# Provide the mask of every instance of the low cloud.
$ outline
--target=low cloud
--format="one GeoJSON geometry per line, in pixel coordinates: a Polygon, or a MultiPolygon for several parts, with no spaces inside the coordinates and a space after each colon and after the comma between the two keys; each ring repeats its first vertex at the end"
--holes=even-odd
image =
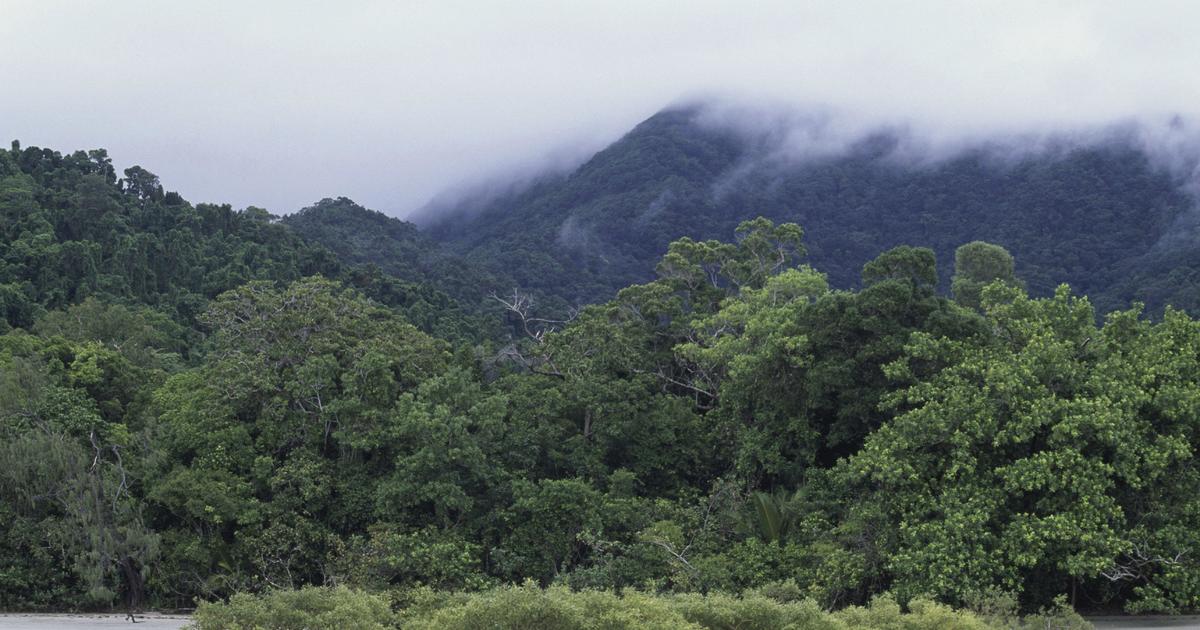
{"type": "MultiPolygon", "coordinates": [[[[0,56],[0,135],[58,150],[107,147],[119,167],[140,163],[193,201],[225,201],[288,213],[323,197],[343,195],[393,215],[407,216],[439,193],[467,182],[498,180],[560,147],[600,147],[676,99],[710,94],[753,102],[784,102],[810,113],[826,108],[837,115],[814,121],[817,136],[796,138],[813,154],[829,153],[860,124],[883,125],[907,138],[898,148],[918,157],[939,155],[968,140],[1025,134],[1047,138],[1066,130],[1101,128],[1116,121],[1195,120],[1200,108],[1200,48],[1194,44],[1200,4],[1183,1],[1140,2],[1000,0],[848,3],[840,0],[676,3],[640,1],[502,4],[450,1],[435,3],[295,3],[278,0],[249,3],[71,2],[64,0],[7,0],[0,28],[6,54],[0,56]]],[[[1169,129],[1146,132],[1164,164],[1186,164],[1169,129]]]]}
{"type": "Polygon", "coordinates": [[[1002,169],[1030,158],[1063,156],[1077,149],[1114,144],[1137,149],[1200,198],[1200,127],[1180,114],[1131,116],[1116,121],[1031,125],[1031,129],[1015,130],[1005,126],[948,129],[932,119],[876,117],[825,106],[801,106],[780,102],[749,101],[732,97],[679,102],[675,107],[691,111],[693,123],[712,132],[733,133],[742,140],[746,152],[742,162],[714,185],[714,196],[720,197],[729,181],[762,169],[784,170],[808,161],[840,158],[856,151],[871,151],[893,165],[909,168],[929,168],[972,151],[1002,169]]]}

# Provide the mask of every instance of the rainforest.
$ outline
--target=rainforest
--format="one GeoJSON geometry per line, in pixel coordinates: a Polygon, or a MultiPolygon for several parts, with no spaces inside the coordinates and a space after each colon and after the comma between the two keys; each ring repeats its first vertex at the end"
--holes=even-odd
{"type": "MultiPolygon", "coordinates": [[[[850,196],[883,204],[900,179],[867,155],[801,170],[757,215],[692,201],[687,169],[721,157],[661,132],[681,133],[678,112],[666,112],[566,177],[540,181],[452,223],[412,225],[336,197],[281,218],[259,208],[189,203],[143,167],[116,170],[104,149],[68,153],[14,144],[0,159],[0,610],[193,608],[202,627],[252,627],[290,611],[335,612],[343,627],[478,627],[479,620],[531,619],[611,619],[610,627],[881,627],[905,615],[931,627],[992,627],[1003,614],[1073,615],[1070,610],[1178,613],[1200,609],[1200,335],[1189,249],[1163,246],[1163,234],[1192,210],[1172,177],[1125,147],[1102,146],[1037,157],[998,176],[975,157],[946,163],[898,198],[895,214],[835,212],[850,196]],[[982,217],[1050,190],[1064,222],[1045,236],[1018,210],[966,223],[941,210],[988,178],[1003,178],[995,195],[953,208],[982,217]],[[645,245],[615,236],[631,226],[620,208],[655,208],[666,218],[690,208],[694,221],[649,219],[645,245]],[[651,156],[667,174],[632,166],[628,178],[587,174],[651,156]],[[571,199],[584,221],[551,217],[549,199],[571,199]],[[805,191],[812,197],[782,220],[778,204],[805,191]],[[586,248],[561,225],[592,226],[586,248]],[[565,235],[540,250],[534,244],[543,228],[565,235]],[[925,239],[939,221],[957,227],[925,239]],[[1097,290],[1100,306],[1075,286],[1097,290]],[[841,180],[839,196],[819,193],[841,180]],[[919,220],[904,204],[925,206],[919,220]]],[[[764,188],[750,185],[739,197],[749,205],[764,188]]]]}

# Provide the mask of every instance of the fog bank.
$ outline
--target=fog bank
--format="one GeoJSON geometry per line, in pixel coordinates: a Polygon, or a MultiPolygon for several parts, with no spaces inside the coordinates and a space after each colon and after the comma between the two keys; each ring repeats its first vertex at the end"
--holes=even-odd
{"type": "Polygon", "coordinates": [[[1195,120],[1200,103],[1200,47],[1193,43],[1200,5],[1193,2],[1014,1],[838,2],[595,2],[498,4],[458,1],[418,4],[362,0],[350,3],[260,2],[164,3],[147,0],[99,3],[58,0],[5,0],[0,21],[0,137],[63,150],[106,147],[118,165],[142,164],[192,201],[225,201],[289,213],[323,197],[344,195],[390,214],[404,217],[441,191],[473,181],[491,181],[554,154],[554,165],[580,159],[671,102],[702,96],[831,108],[852,120],[912,130],[913,141],[930,145],[913,155],[934,155],[966,139],[1087,128],[1134,120],[1195,120]]]}

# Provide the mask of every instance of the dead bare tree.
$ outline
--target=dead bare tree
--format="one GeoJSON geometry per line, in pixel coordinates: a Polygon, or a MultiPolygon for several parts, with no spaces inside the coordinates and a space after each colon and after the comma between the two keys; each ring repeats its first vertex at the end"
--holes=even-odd
{"type": "Polygon", "coordinates": [[[494,292],[490,294],[491,298],[505,307],[517,320],[526,336],[539,344],[543,343],[546,334],[556,331],[572,321],[579,313],[574,309],[570,310],[566,319],[554,319],[533,316],[534,299],[528,294],[514,288],[511,296],[502,297],[494,292]]]}
{"type": "Polygon", "coordinates": [[[493,359],[494,362],[509,362],[533,373],[562,378],[567,376],[554,365],[554,360],[545,343],[547,335],[561,329],[575,319],[579,312],[575,309],[569,310],[566,319],[557,319],[534,316],[534,300],[529,294],[514,288],[509,296],[501,296],[494,292],[490,294],[491,298],[503,306],[518,323],[525,339],[532,343],[533,347],[538,349],[536,353],[527,352],[519,341],[502,348],[493,359]]]}
{"type": "Polygon", "coordinates": [[[677,543],[664,536],[651,534],[644,537],[643,541],[661,548],[681,567],[687,572],[692,579],[699,579],[701,575],[688,558],[693,546],[702,539],[713,534],[720,534],[721,526],[717,522],[723,514],[733,513],[746,500],[739,488],[741,482],[734,480],[718,479],[714,484],[706,502],[698,507],[700,523],[692,529],[677,543]]]}

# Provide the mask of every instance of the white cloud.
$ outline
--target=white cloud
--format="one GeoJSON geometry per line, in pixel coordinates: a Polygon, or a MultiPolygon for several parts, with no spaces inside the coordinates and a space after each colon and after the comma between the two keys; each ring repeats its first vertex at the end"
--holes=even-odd
{"type": "Polygon", "coordinates": [[[828,105],[864,120],[912,123],[943,139],[973,134],[1089,126],[1116,119],[1200,114],[1200,47],[1193,42],[1200,2],[971,1],[911,2],[777,1],[749,2],[497,2],[287,1],[178,3],[149,0],[118,1],[0,0],[0,134],[60,150],[105,146],[119,164],[141,163],[191,200],[263,205],[276,212],[292,211],[324,196],[345,195],[394,215],[408,213],[440,189],[536,160],[563,147],[596,148],[674,99],[700,93],[828,105]]]}

